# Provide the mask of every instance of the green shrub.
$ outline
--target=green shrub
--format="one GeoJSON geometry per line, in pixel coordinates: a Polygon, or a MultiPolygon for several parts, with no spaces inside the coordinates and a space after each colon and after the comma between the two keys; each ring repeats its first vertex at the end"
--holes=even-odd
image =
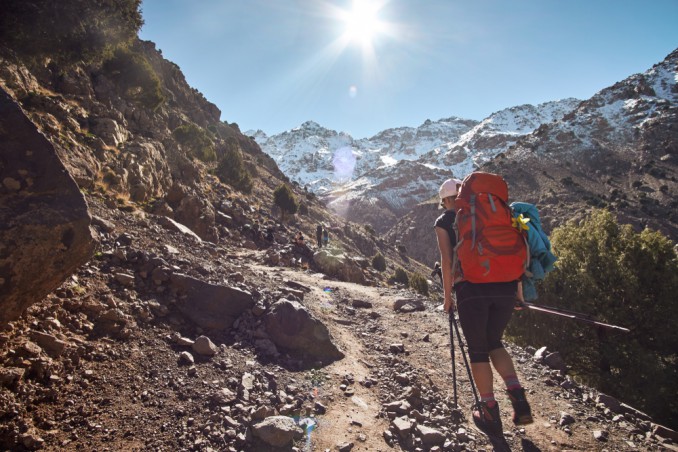
{"type": "Polygon", "coordinates": [[[24,58],[33,59],[41,59],[47,57],[60,64],[69,64],[81,61],[87,63],[100,62],[109,57],[115,47],[132,43],[143,23],[140,7],[142,0],[58,0],[3,0],[0,7],[0,46],[10,48],[24,58]]]}
{"type": "Polygon", "coordinates": [[[678,331],[673,324],[678,314],[675,295],[678,291],[678,260],[673,242],[658,232],[647,230],[636,233],[630,225],[619,225],[611,212],[596,210],[580,224],[572,222],[555,229],[551,236],[554,249],[559,258],[555,271],[549,273],[540,288],[540,303],[592,315],[603,322],[628,327],[632,331],[626,334],[592,327],[587,324],[533,312],[520,312],[510,324],[508,333],[521,342],[540,346],[559,351],[573,371],[587,383],[650,414],[659,421],[675,426],[678,422],[678,397],[674,389],[678,386],[678,331]]]}
{"type": "Polygon", "coordinates": [[[302,215],[308,215],[308,208],[305,203],[304,205],[303,203],[299,205],[299,213],[302,215]]]}
{"type": "Polygon", "coordinates": [[[401,283],[407,286],[409,286],[409,278],[407,273],[403,268],[400,267],[396,268],[395,273],[388,279],[392,283],[401,283]]]}
{"type": "Polygon", "coordinates": [[[188,123],[175,129],[172,133],[179,144],[188,151],[190,155],[204,162],[210,162],[216,160],[215,146],[208,132],[204,129],[192,123],[188,123]]]}
{"type": "Polygon", "coordinates": [[[409,280],[409,286],[416,291],[422,295],[427,296],[429,292],[429,288],[427,279],[419,273],[413,273],[409,280]]]}
{"type": "Polygon", "coordinates": [[[226,146],[217,166],[216,173],[220,180],[225,183],[244,193],[251,193],[253,186],[253,182],[250,174],[246,171],[242,154],[235,139],[231,138],[226,140],[226,146]]]}
{"type": "Polygon", "coordinates": [[[293,214],[297,212],[299,206],[297,201],[291,189],[285,184],[281,184],[275,189],[274,194],[274,204],[281,209],[281,216],[283,221],[286,213],[293,214]]]}
{"type": "Polygon", "coordinates": [[[104,62],[103,67],[104,72],[115,82],[124,97],[128,98],[140,103],[146,107],[153,110],[157,109],[165,100],[161,87],[162,85],[158,76],[144,55],[129,48],[121,47],[116,49],[112,57],[104,62]]]}
{"type": "Polygon", "coordinates": [[[372,259],[372,267],[381,272],[382,272],[386,270],[386,262],[385,258],[381,253],[377,253],[372,259]]]}

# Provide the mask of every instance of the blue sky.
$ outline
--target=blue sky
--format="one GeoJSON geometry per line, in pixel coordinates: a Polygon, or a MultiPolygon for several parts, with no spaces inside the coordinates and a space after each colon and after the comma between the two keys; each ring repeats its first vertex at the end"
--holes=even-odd
{"type": "Polygon", "coordinates": [[[635,73],[644,72],[678,47],[678,0],[291,0],[143,0],[142,9],[145,22],[140,38],[155,42],[166,58],[180,66],[188,82],[222,110],[222,120],[238,124],[243,132],[258,128],[271,135],[296,127],[309,120],[360,139],[388,128],[420,125],[427,119],[435,120],[452,116],[480,120],[501,109],[524,104],[534,104],[570,97],[587,99],[600,90],[635,73]]]}

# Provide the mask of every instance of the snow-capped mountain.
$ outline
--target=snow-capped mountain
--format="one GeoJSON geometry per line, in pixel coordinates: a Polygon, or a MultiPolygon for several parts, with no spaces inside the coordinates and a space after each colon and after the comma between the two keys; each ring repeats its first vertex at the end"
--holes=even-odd
{"type": "Polygon", "coordinates": [[[506,151],[521,138],[537,129],[540,125],[550,123],[559,119],[575,109],[581,101],[573,98],[562,99],[564,100],[543,103],[536,106],[528,104],[509,108],[492,114],[466,133],[457,142],[450,142],[443,146],[432,150],[421,158],[421,161],[448,168],[457,175],[463,177],[499,154],[506,151]]]}
{"type": "Polygon", "coordinates": [[[519,139],[545,123],[549,123],[572,111],[581,102],[573,98],[537,105],[522,105],[497,112],[481,122],[453,117],[436,121],[428,120],[418,128],[404,127],[385,130],[368,139],[353,140],[349,135],[330,130],[310,121],[293,130],[269,137],[260,131],[249,132],[265,152],[275,159],[282,171],[292,179],[324,197],[334,209],[348,219],[364,222],[368,219],[377,231],[384,231],[392,225],[393,219],[405,213],[415,205],[434,194],[442,179],[453,176],[462,178],[479,166],[505,151],[519,139]]]}
{"type": "Polygon", "coordinates": [[[454,117],[435,121],[427,120],[418,128],[404,127],[385,130],[368,139],[354,140],[350,135],[327,129],[310,120],[297,128],[269,137],[262,131],[249,131],[245,133],[253,137],[263,150],[275,160],[279,167],[288,177],[316,193],[321,194],[355,181],[363,175],[377,168],[393,165],[402,160],[416,161],[427,152],[446,143],[457,141],[461,136],[475,126],[479,122],[454,117]]]}

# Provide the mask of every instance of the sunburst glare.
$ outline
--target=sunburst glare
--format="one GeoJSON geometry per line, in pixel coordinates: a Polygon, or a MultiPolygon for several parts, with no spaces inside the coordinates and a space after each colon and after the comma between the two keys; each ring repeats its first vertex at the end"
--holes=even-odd
{"type": "Polygon", "coordinates": [[[378,15],[381,5],[365,0],[354,0],[350,11],[343,11],[341,19],[344,21],[346,26],[345,35],[351,42],[359,44],[363,46],[371,46],[373,42],[373,38],[383,31],[386,25],[379,20],[378,15]]]}

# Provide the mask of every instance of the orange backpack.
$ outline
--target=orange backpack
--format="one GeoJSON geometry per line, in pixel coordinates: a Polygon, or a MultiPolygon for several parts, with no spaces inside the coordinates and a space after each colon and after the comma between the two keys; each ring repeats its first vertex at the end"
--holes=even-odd
{"type": "Polygon", "coordinates": [[[495,174],[480,172],[474,172],[464,179],[455,202],[456,217],[455,228],[457,243],[455,250],[455,280],[477,283],[504,282],[519,280],[529,265],[527,243],[523,233],[512,225],[512,212],[508,204],[508,186],[502,177],[495,174]]]}

